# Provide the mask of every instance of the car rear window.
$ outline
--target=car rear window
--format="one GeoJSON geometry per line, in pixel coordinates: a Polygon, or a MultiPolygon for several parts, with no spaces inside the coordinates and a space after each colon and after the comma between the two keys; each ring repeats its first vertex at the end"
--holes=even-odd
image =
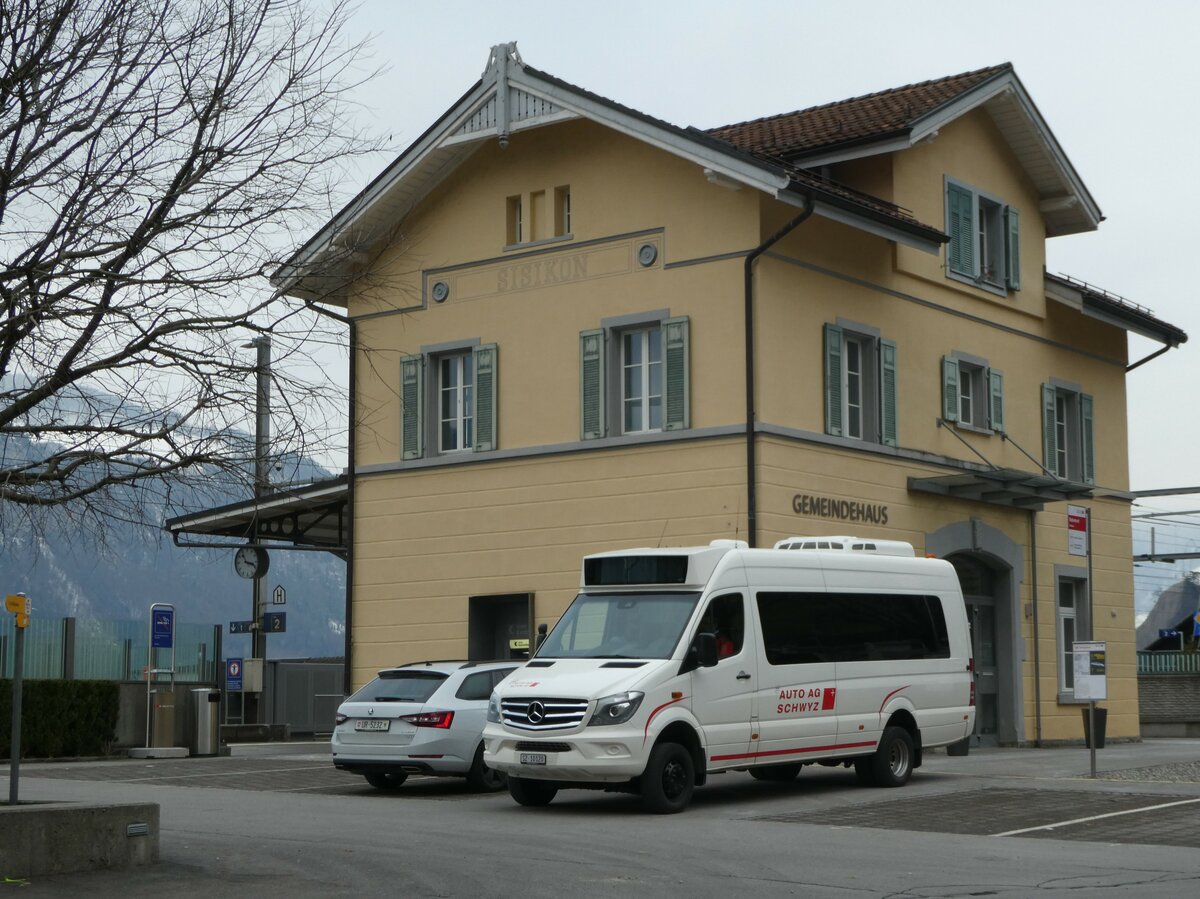
{"type": "Polygon", "coordinates": [[[383,673],[351,696],[348,701],[357,702],[426,702],[448,675],[442,672],[426,671],[390,671],[383,673]]]}

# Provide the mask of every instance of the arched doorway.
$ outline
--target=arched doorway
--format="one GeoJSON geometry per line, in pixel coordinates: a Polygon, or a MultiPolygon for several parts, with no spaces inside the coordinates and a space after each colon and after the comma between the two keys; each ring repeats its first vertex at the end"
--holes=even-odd
{"type": "Polygon", "coordinates": [[[959,577],[966,604],[976,670],[976,726],[971,745],[1021,745],[1025,735],[1021,671],[1022,659],[1020,584],[1023,578],[1023,548],[1004,533],[977,518],[944,526],[926,537],[926,551],[951,562],[959,577]]]}
{"type": "Polygon", "coordinates": [[[976,682],[976,719],[972,745],[996,745],[998,741],[998,715],[1000,684],[997,661],[996,640],[996,579],[994,571],[975,554],[959,553],[948,558],[956,570],[963,592],[971,635],[972,656],[974,661],[976,682]]]}

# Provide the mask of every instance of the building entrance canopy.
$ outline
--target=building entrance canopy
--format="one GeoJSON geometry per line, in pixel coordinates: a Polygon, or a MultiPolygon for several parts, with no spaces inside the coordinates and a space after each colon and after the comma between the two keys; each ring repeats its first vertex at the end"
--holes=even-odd
{"type": "Polygon", "coordinates": [[[272,549],[329,551],[344,559],[348,558],[348,481],[344,477],[275,492],[240,502],[170,519],[164,525],[178,547],[239,548],[249,545],[272,549]]]}
{"type": "Polygon", "coordinates": [[[1093,488],[1088,485],[1058,478],[1054,476],[1013,469],[993,469],[959,474],[921,478],[909,477],[907,489],[991,504],[1039,511],[1048,503],[1089,498],[1093,497],[1093,488]]]}

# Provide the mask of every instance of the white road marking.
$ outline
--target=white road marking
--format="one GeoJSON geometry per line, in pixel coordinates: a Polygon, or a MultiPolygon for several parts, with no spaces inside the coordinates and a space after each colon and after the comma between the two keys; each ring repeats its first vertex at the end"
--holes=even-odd
{"type": "Polygon", "coordinates": [[[1046,825],[1012,830],[992,835],[998,837],[1013,836],[1041,830],[1048,830],[1120,816],[1135,814],[1189,804],[1200,803],[1200,798],[1197,798],[1114,812],[1098,815],[1061,821],[1046,825]]]}

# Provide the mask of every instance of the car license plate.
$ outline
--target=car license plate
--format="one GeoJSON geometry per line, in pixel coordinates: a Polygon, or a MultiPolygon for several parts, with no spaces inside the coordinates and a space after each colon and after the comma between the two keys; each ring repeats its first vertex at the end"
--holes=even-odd
{"type": "Polygon", "coordinates": [[[359,719],[355,721],[355,731],[388,731],[390,727],[390,719],[359,719]]]}
{"type": "Polygon", "coordinates": [[[526,765],[547,765],[547,758],[546,754],[540,753],[520,753],[520,763],[526,765]]]}

